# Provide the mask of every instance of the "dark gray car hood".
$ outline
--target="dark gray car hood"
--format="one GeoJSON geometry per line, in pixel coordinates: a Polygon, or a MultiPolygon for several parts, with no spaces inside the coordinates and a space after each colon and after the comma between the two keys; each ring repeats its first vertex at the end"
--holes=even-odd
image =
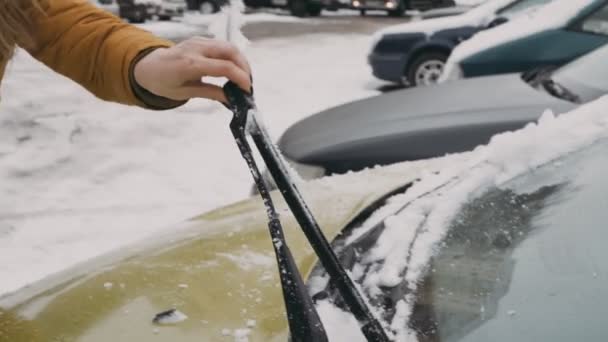
{"type": "Polygon", "coordinates": [[[575,104],[560,100],[530,86],[522,80],[518,74],[504,75],[476,78],[427,87],[413,88],[389,93],[335,107],[298,122],[287,130],[280,140],[279,144],[285,155],[295,161],[325,166],[334,172],[338,172],[381,164],[440,156],[445,154],[469,150],[488,141],[491,136],[499,132],[516,129],[537,118],[548,108],[559,114],[574,108],[575,104]]]}

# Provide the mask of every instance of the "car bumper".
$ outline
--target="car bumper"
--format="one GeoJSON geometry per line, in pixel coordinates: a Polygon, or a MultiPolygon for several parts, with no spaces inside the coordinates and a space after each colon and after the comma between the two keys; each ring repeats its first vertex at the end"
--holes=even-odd
{"type": "Polygon", "coordinates": [[[185,7],[180,6],[180,7],[175,6],[177,7],[164,7],[159,10],[158,14],[162,16],[168,15],[173,16],[181,16],[183,15],[185,11],[185,7]]]}
{"type": "Polygon", "coordinates": [[[381,54],[373,53],[368,56],[368,62],[372,69],[372,72],[374,76],[380,79],[397,83],[401,83],[403,79],[404,74],[406,56],[401,54],[381,54]]]}
{"type": "Polygon", "coordinates": [[[394,0],[355,0],[351,2],[351,7],[355,9],[366,10],[394,10],[398,7],[398,2],[394,0]]]}

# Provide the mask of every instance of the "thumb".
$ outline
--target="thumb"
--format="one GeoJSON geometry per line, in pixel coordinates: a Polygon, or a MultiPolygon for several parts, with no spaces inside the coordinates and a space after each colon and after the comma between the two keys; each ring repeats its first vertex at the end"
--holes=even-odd
{"type": "Polygon", "coordinates": [[[190,83],[185,85],[181,87],[180,91],[185,97],[190,98],[205,98],[218,101],[224,103],[228,103],[222,88],[218,86],[200,82],[196,83],[190,83]]]}

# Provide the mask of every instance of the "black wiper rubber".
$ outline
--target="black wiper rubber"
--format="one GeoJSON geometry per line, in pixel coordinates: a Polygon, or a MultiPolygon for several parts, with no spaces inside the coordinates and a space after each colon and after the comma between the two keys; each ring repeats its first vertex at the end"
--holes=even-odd
{"type": "Polygon", "coordinates": [[[559,98],[575,103],[581,103],[581,100],[579,96],[575,94],[567,88],[550,78],[547,78],[539,82],[543,88],[552,95],[559,98]]]}
{"type": "Polygon", "coordinates": [[[266,184],[260,173],[247,140],[248,135],[252,138],[277,186],[316,254],[350,310],[359,322],[362,332],[369,342],[390,342],[389,338],[379,321],[374,316],[338,259],[288,173],[285,162],[264,128],[257,120],[255,113],[256,107],[252,96],[248,95],[232,82],[228,82],[223,89],[229,103],[227,107],[234,113],[230,127],[240,151],[247,163],[266,207],[269,220],[269,228],[277,260],[290,329],[293,341],[327,341],[327,336],[284,238],[283,231],[266,184]]]}

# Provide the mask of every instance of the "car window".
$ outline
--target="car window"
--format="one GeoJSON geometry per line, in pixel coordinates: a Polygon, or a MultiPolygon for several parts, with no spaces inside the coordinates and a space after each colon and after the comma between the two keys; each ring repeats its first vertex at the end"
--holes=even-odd
{"type": "Polygon", "coordinates": [[[497,12],[497,16],[506,18],[511,20],[515,16],[527,10],[544,5],[552,1],[553,0],[521,0],[501,9],[497,12]]]}
{"type": "Polygon", "coordinates": [[[601,8],[588,17],[582,22],[581,29],[584,31],[597,34],[608,35],[608,5],[606,5],[601,8]]]}
{"type": "Polygon", "coordinates": [[[505,185],[497,187],[467,204],[454,221],[432,260],[418,288],[409,326],[417,335],[419,341],[479,342],[484,341],[510,342],[515,341],[539,341],[608,340],[608,332],[605,328],[605,316],[608,303],[608,232],[605,225],[608,220],[608,179],[605,175],[608,168],[608,143],[602,142],[586,150],[532,172],[505,185]]]}

